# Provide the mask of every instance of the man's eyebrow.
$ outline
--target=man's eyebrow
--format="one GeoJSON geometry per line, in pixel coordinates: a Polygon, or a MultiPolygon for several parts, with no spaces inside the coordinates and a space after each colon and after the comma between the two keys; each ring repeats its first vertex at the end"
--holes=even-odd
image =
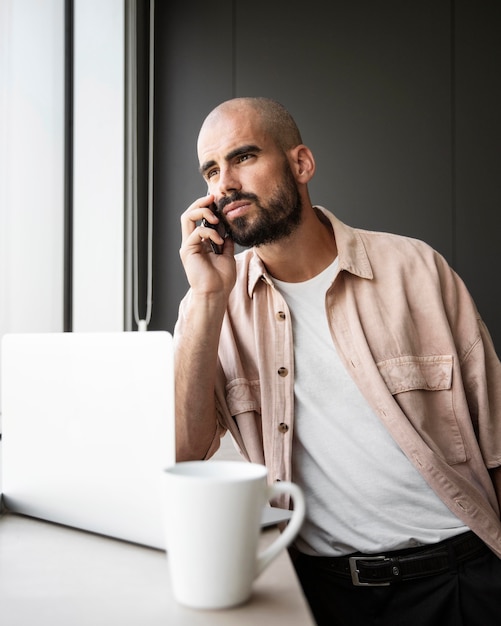
{"type": "Polygon", "coordinates": [[[209,161],[207,161],[200,166],[199,171],[202,175],[202,176],[211,168],[216,165],[216,162],[213,160],[209,161]]]}
{"type": "Polygon", "coordinates": [[[239,156],[250,153],[258,153],[263,150],[258,146],[253,144],[248,144],[235,149],[226,155],[225,160],[229,161],[239,156]]]}
{"type": "MultiPolygon", "coordinates": [[[[259,153],[263,149],[256,145],[252,144],[241,146],[229,152],[225,157],[225,161],[228,162],[239,156],[244,155],[250,153],[259,153]]],[[[211,168],[217,164],[215,160],[207,161],[200,166],[200,173],[203,175],[211,168]]]]}

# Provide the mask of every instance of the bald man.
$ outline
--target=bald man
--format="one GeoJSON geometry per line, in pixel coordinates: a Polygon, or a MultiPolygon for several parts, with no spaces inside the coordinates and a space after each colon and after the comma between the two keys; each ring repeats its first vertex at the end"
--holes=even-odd
{"type": "MultiPolygon", "coordinates": [[[[291,552],[300,579],[318,625],[384,624],[388,626],[469,625],[498,626],[501,607],[501,529],[499,500],[501,492],[501,366],[489,335],[466,288],[441,255],[422,242],[401,236],[351,228],[310,200],[308,185],[315,172],[315,161],[289,112],[280,104],[267,98],[237,98],[218,105],[203,122],[197,143],[200,171],[208,186],[208,195],[196,200],[181,216],[182,240],[180,255],[191,288],[181,304],[175,332],[177,461],[210,458],[217,449],[222,435],[229,430],[244,459],[267,465],[270,481],[292,480],[303,488],[307,505],[307,518],[291,552]],[[235,255],[235,243],[246,249],[235,255]]],[[[290,506],[284,498],[274,504],[290,506]]]]}

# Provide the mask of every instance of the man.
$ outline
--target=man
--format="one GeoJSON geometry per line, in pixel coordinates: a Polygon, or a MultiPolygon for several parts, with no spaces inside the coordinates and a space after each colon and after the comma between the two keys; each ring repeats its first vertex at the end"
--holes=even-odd
{"type": "Polygon", "coordinates": [[[498,625],[501,613],[501,530],[499,502],[501,490],[501,367],[489,336],[464,285],[439,254],[422,242],[394,235],[351,229],[324,209],[312,206],[307,186],[315,171],[315,162],[290,115],[279,103],[263,98],[241,98],[222,103],[205,119],[198,138],[199,168],[208,186],[208,196],[195,201],[183,214],[181,256],[191,289],[182,303],[176,331],[176,395],[178,460],[209,458],[217,449],[221,435],[228,429],[246,460],[267,464],[271,480],[294,480],[306,492],[307,518],[294,549],[295,567],[319,625],[498,625]],[[229,236],[223,238],[213,227],[222,221],[229,236]],[[234,256],[234,241],[248,249],[234,256]],[[223,245],[223,254],[215,254],[210,244],[223,245]]]}

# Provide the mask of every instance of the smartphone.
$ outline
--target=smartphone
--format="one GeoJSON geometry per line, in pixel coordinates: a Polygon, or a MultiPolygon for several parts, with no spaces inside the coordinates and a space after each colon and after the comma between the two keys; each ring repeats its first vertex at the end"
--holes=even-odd
{"type": "MultiPolygon", "coordinates": [[[[212,224],[203,217],[201,224],[202,226],[211,228],[217,231],[223,239],[226,237],[226,230],[224,225],[221,221],[216,224],[212,224]]],[[[222,254],[223,250],[223,245],[217,244],[210,240],[210,244],[212,249],[215,254],[222,254]]],[[[216,216],[217,214],[217,207],[215,203],[212,203],[209,207],[216,216]]]]}

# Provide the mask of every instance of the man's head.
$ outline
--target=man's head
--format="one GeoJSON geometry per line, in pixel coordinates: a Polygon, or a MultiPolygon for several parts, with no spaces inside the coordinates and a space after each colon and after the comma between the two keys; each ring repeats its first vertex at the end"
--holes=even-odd
{"type": "Polygon", "coordinates": [[[201,134],[205,126],[212,123],[222,116],[226,117],[233,114],[242,114],[250,116],[258,122],[262,128],[284,152],[302,143],[301,134],[292,116],[283,105],[272,99],[261,97],[243,97],[226,101],[216,107],[206,118],[201,129],[201,134]]]}
{"type": "Polygon", "coordinates": [[[209,193],[214,194],[220,217],[233,239],[239,244],[245,246],[257,246],[280,240],[292,233],[301,221],[302,201],[307,196],[306,184],[314,173],[314,162],[310,151],[303,145],[299,131],[292,117],[281,104],[267,98],[237,98],[223,103],[214,109],[204,121],[198,138],[198,152],[201,172],[207,183],[209,193]]]}

